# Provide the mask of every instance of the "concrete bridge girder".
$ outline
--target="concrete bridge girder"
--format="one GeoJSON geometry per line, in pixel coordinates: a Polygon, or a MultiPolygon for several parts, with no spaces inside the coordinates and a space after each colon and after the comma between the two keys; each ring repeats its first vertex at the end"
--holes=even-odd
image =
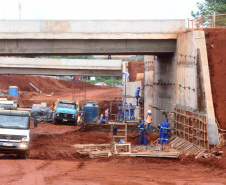
{"type": "Polygon", "coordinates": [[[177,33],[185,31],[185,20],[141,20],[129,21],[131,20],[119,21],[115,20],[107,21],[99,21],[0,21],[0,55],[24,55],[28,54],[32,55],[77,54],[140,54],[167,53],[171,53],[175,52],[177,33]]]}
{"type": "Polygon", "coordinates": [[[17,54],[21,54],[25,55],[32,54],[40,55],[47,54],[59,54],[63,55],[68,54],[138,54],[167,53],[171,53],[175,52],[176,44],[176,39],[169,39],[151,40],[147,39],[139,40],[114,40],[110,39],[104,40],[73,40],[46,40],[42,39],[38,40],[27,39],[27,40],[20,39],[18,40],[0,40],[0,54],[4,55],[5,54],[13,55],[17,54]]]}
{"type": "Polygon", "coordinates": [[[63,75],[96,76],[122,76],[122,60],[96,60],[74,59],[60,59],[38,58],[25,58],[5,57],[0,57],[0,74],[15,74],[38,75],[63,75]]]}

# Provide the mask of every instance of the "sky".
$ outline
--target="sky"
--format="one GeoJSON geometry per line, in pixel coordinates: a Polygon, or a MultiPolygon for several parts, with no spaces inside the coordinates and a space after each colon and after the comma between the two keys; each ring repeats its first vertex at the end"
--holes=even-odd
{"type": "Polygon", "coordinates": [[[191,10],[197,11],[196,2],[202,3],[206,0],[0,0],[0,19],[7,20],[19,20],[20,18],[19,3],[21,3],[21,19],[24,20],[130,20],[165,19],[183,19],[192,18],[190,14],[191,10]]]}

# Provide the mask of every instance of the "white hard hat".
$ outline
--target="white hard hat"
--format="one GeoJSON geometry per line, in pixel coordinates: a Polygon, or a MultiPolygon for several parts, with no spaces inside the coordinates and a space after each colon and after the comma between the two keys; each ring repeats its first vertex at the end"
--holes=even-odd
{"type": "Polygon", "coordinates": [[[152,113],[152,111],[150,110],[148,110],[148,113],[152,113]]]}

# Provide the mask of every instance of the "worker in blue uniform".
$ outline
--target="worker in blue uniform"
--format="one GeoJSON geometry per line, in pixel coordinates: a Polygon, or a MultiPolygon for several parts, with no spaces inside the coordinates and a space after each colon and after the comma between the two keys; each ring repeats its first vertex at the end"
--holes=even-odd
{"type": "Polygon", "coordinates": [[[109,110],[108,108],[105,112],[105,122],[108,123],[109,117],[109,110]]]}
{"type": "Polygon", "coordinates": [[[121,108],[118,112],[118,118],[120,122],[123,122],[123,109],[121,108]]]}
{"type": "Polygon", "coordinates": [[[121,119],[121,115],[122,117],[122,121],[123,121],[123,117],[121,112],[120,114],[121,111],[120,111],[122,108],[122,102],[120,100],[118,104],[117,103],[118,113],[118,121],[120,121],[121,119]]]}
{"type": "Polygon", "coordinates": [[[127,102],[125,102],[125,119],[128,120],[129,120],[129,105],[128,107],[127,102]]]}
{"type": "Polygon", "coordinates": [[[165,122],[161,122],[159,125],[159,128],[160,130],[158,143],[161,144],[162,151],[166,150],[165,149],[165,144],[168,144],[168,140],[170,133],[171,135],[170,124],[168,122],[168,118],[165,118],[165,122]]]}
{"type": "Polygon", "coordinates": [[[105,123],[105,120],[103,118],[103,114],[101,114],[99,121],[100,125],[101,124],[105,123]]]}
{"type": "Polygon", "coordinates": [[[139,92],[144,89],[142,87],[140,90],[140,87],[138,87],[135,92],[135,96],[137,101],[137,107],[139,102],[140,104],[141,98],[141,96],[139,96],[139,92]]]}
{"type": "Polygon", "coordinates": [[[134,110],[135,108],[132,104],[131,102],[129,107],[130,115],[130,120],[134,120],[135,119],[134,114],[134,110]]]}
{"type": "Polygon", "coordinates": [[[142,139],[144,143],[144,145],[147,145],[146,136],[144,135],[145,129],[145,125],[143,124],[145,124],[144,120],[141,120],[141,123],[138,127],[138,132],[139,136],[138,145],[141,145],[142,139]]]}
{"type": "Polygon", "coordinates": [[[129,80],[129,72],[122,72],[122,74],[125,74],[126,80],[127,83],[129,80]]]}

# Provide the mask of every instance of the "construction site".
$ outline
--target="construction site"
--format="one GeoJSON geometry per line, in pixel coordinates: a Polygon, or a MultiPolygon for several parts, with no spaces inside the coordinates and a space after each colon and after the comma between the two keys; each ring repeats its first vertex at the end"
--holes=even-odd
{"type": "MultiPolygon", "coordinates": [[[[145,21],[15,21],[0,21],[0,103],[5,105],[4,101],[14,101],[17,105],[16,110],[0,110],[0,121],[5,115],[29,117],[28,135],[19,142],[29,145],[25,153],[13,153],[16,141],[11,139],[19,136],[18,132],[9,131],[0,124],[0,152],[0,164],[4,170],[0,173],[1,184],[179,184],[226,184],[226,125],[224,115],[226,111],[226,95],[225,91],[226,77],[226,28],[205,28],[187,26],[185,20],[149,20],[145,21]],[[152,114],[151,131],[146,130],[144,134],[148,145],[138,145],[139,135],[138,127],[146,117],[149,110],[152,114]],[[167,119],[170,126],[169,142],[163,151],[159,142],[160,134],[159,125],[167,119]],[[112,85],[89,83],[88,79],[97,76],[112,77],[112,85]],[[97,59],[65,59],[66,55],[102,56],[97,59]],[[75,106],[75,113],[63,110],[67,104],[75,106]],[[115,85],[113,81],[116,77],[122,79],[122,86],[115,85]],[[40,116],[43,110],[48,110],[50,116],[44,117],[40,116]],[[135,89],[140,89],[140,99],[136,98],[135,89]],[[36,105],[39,115],[32,118],[36,105]],[[138,56],[144,56],[144,61],[136,60],[138,56]],[[134,60],[126,61],[122,59],[128,56],[134,60]],[[56,59],[49,57],[54,55],[63,57],[56,59]],[[13,115],[12,111],[24,113],[13,115]],[[98,59],[106,55],[109,59],[98,59]],[[12,95],[12,89],[16,91],[16,95],[12,95]],[[108,123],[106,116],[106,110],[108,110],[108,123]],[[129,113],[133,108],[134,114],[129,113]],[[128,108],[129,103],[132,108],[128,108]]],[[[27,130],[22,125],[21,130],[27,130]]]]}

